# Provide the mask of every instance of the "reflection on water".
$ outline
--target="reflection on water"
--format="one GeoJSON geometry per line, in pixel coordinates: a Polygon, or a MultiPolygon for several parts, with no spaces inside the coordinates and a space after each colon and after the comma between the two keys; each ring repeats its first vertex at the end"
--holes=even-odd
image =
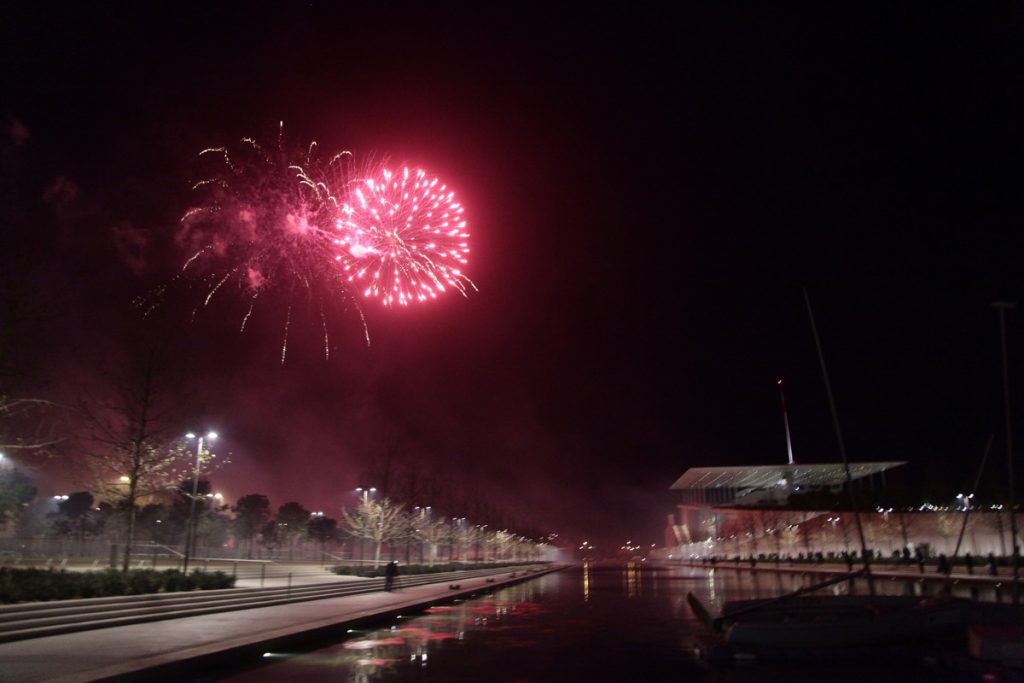
{"type": "MultiPolygon", "coordinates": [[[[379,683],[388,681],[536,683],[542,681],[639,681],[684,680],[738,683],[772,680],[841,683],[928,680],[933,681],[961,680],[916,665],[846,664],[840,668],[807,662],[710,669],[696,659],[695,650],[700,629],[685,600],[690,590],[715,614],[727,600],[776,595],[795,587],[799,579],[719,569],[658,568],[637,562],[624,565],[586,565],[499,590],[476,599],[432,607],[424,613],[405,616],[379,630],[351,632],[349,639],[310,653],[267,653],[261,666],[221,679],[238,683],[257,683],[289,681],[379,683]]],[[[850,590],[845,583],[838,590],[850,590]]]]}
{"type": "Polygon", "coordinates": [[[623,576],[626,593],[628,598],[640,597],[642,587],[640,570],[637,563],[632,561],[627,563],[623,572],[623,576]]]}

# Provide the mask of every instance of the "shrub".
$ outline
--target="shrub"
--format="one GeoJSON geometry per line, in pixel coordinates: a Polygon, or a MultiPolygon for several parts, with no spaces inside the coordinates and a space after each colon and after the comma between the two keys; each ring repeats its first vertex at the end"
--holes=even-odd
{"type": "Polygon", "coordinates": [[[157,571],[152,569],[134,570],[124,573],[114,569],[99,571],[78,572],[48,569],[28,569],[1,567],[0,572],[0,603],[22,602],[154,593],[162,591],[168,592],[197,589],[220,589],[234,587],[235,578],[220,572],[206,573],[195,571],[188,575],[176,570],[157,571]]]}
{"type": "Polygon", "coordinates": [[[190,577],[177,569],[165,571],[164,576],[163,587],[166,592],[175,592],[191,590],[193,586],[189,578],[190,577]]]}
{"type": "Polygon", "coordinates": [[[155,593],[159,591],[163,583],[162,578],[158,572],[150,569],[144,570],[137,570],[129,572],[126,576],[127,590],[127,594],[144,594],[155,593]]]}
{"type": "Polygon", "coordinates": [[[221,571],[206,573],[196,571],[192,575],[198,589],[203,590],[213,590],[230,588],[234,587],[235,581],[235,577],[230,576],[221,571]]]}
{"type": "MultiPolygon", "coordinates": [[[[504,566],[520,566],[524,564],[539,564],[541,562],[507,561],[498,563],[493,562],[465,563],[459,562],[429,565],[415,564],[404,565],[400,563],[400,575],[413,575],[437,573],[466,570],[497,568],[504,566]]],[[[335,574],[371,578],[384,577],[384,567],[377,568],[361,566],[341,565],[330,568],[335,574]]]]}
{"type": "Polygon", "coordinates": [[[105,596],[122,595],[127,593],[127,589],[128,583],[125,576],[116,570],[112,569],[107,569],[96,574],[99,581],[99,595],[105,596]]]}

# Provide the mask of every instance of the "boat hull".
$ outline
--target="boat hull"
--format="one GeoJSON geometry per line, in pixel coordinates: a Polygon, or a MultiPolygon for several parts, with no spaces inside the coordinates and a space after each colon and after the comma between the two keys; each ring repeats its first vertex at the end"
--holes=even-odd
{"type": "Polygon", "coordinates": [[[727,604],[724,615],[726,643],[733,646],[794,649],[884,646],[930,642],[964,635],[966,631],[965,606],[956,600],[931,602],[900,598],[874,598],[851,596],[799,598],[765,607],[731,619],[729,613],[754,606],[757,601],[727,604]]]}

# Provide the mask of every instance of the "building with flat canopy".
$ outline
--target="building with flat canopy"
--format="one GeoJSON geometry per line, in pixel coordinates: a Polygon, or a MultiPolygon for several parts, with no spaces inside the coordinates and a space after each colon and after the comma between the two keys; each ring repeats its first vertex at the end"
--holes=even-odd
{"type": "MultiPolygon", "coordinates": [[[[822,464],[790,464],[759,466],[700,467],[688,469],[669,489],[682,491],[683,505],[736,507],[753,506],[787,506],[793,494],[827,490],[836,493],[841,492],[846,483],[845,465],[838,463],[822,464]]],[[[850,478],[854,486],[885,487],[885,471],[907,464],[906,462],[883,462],[849,463],[850,478]]]]}
{"type": "Polygon", "coordinates": [[[960,494],[948,501],[911,501],[901,492],[912,473],[903,461],[849,463],[849,480],[842,463],[707,467],[690,468],[670,487],[681,494],[676,513],[668,515],[665,541],[667,558],[718,557],[794,557],[811,555],[836,557],[860,551],[857,526],[847,489],[848,481],[856,500],[867,549],[879,558],[899,555],[905,559],[918,552],[924,557],[967,552],[978,558],[989,553],[1006,558],[1013,546],[1010,536],[1009,509],[998,503],[983,504],[973,501],[974,495],[960,494]]]}
{"type": "MultiPolygon", "coordinates": [[[[688,469],[669,489],[680,491],[682,500],[678,505],[678,521],[672,516],[666,535],[666,544],[679,546],[719,539],[728,522],[742,516],[744,511],[792,511],[787,519],[803,521],[822,514],[822,499],[840,499],[848,481],[843,463],[807,464],[788,464],[748,466],[698,467],[688,469]]],[[[905,461],[849,463],[849,479],[855,493],[881,491],[886,488],[886,472],[905,465],[905,461]]],[[[858,495],[859,499],[874,497],[858,495]]]]}

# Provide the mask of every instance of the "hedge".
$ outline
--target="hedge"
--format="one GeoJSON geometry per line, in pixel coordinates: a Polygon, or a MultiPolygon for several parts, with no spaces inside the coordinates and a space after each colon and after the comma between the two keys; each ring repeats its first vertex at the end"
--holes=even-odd
{"type": "MultiPolygon", "coordinates": [[[[489,569],[505,566],[520,566],[524,564],[537,564],[542,562],[514,561],[507,562],[467,563],[460,562],[429,565],[417,564],[404,565],[400,563],[399,570],[400,575],[413,575],[448,572],[462,570],[489,569]]],[[[375,567],[341,565],[330,568],[335,573],[341,575],[350,575],[370,578],[383,577],[386,565],[375,567]]]]}
{"type": "Polygon", "coordinates": [[[114,569],[83,572],[49,569],[1,567],[0,572],[0,603],[7,603],[84,598],[230,588],[234,586],[235,578],[222,572],[203,572],[196,570],[187,575],[176,569],[160,571],[149,569],[130,570],[126,574],[114,569]]]}

